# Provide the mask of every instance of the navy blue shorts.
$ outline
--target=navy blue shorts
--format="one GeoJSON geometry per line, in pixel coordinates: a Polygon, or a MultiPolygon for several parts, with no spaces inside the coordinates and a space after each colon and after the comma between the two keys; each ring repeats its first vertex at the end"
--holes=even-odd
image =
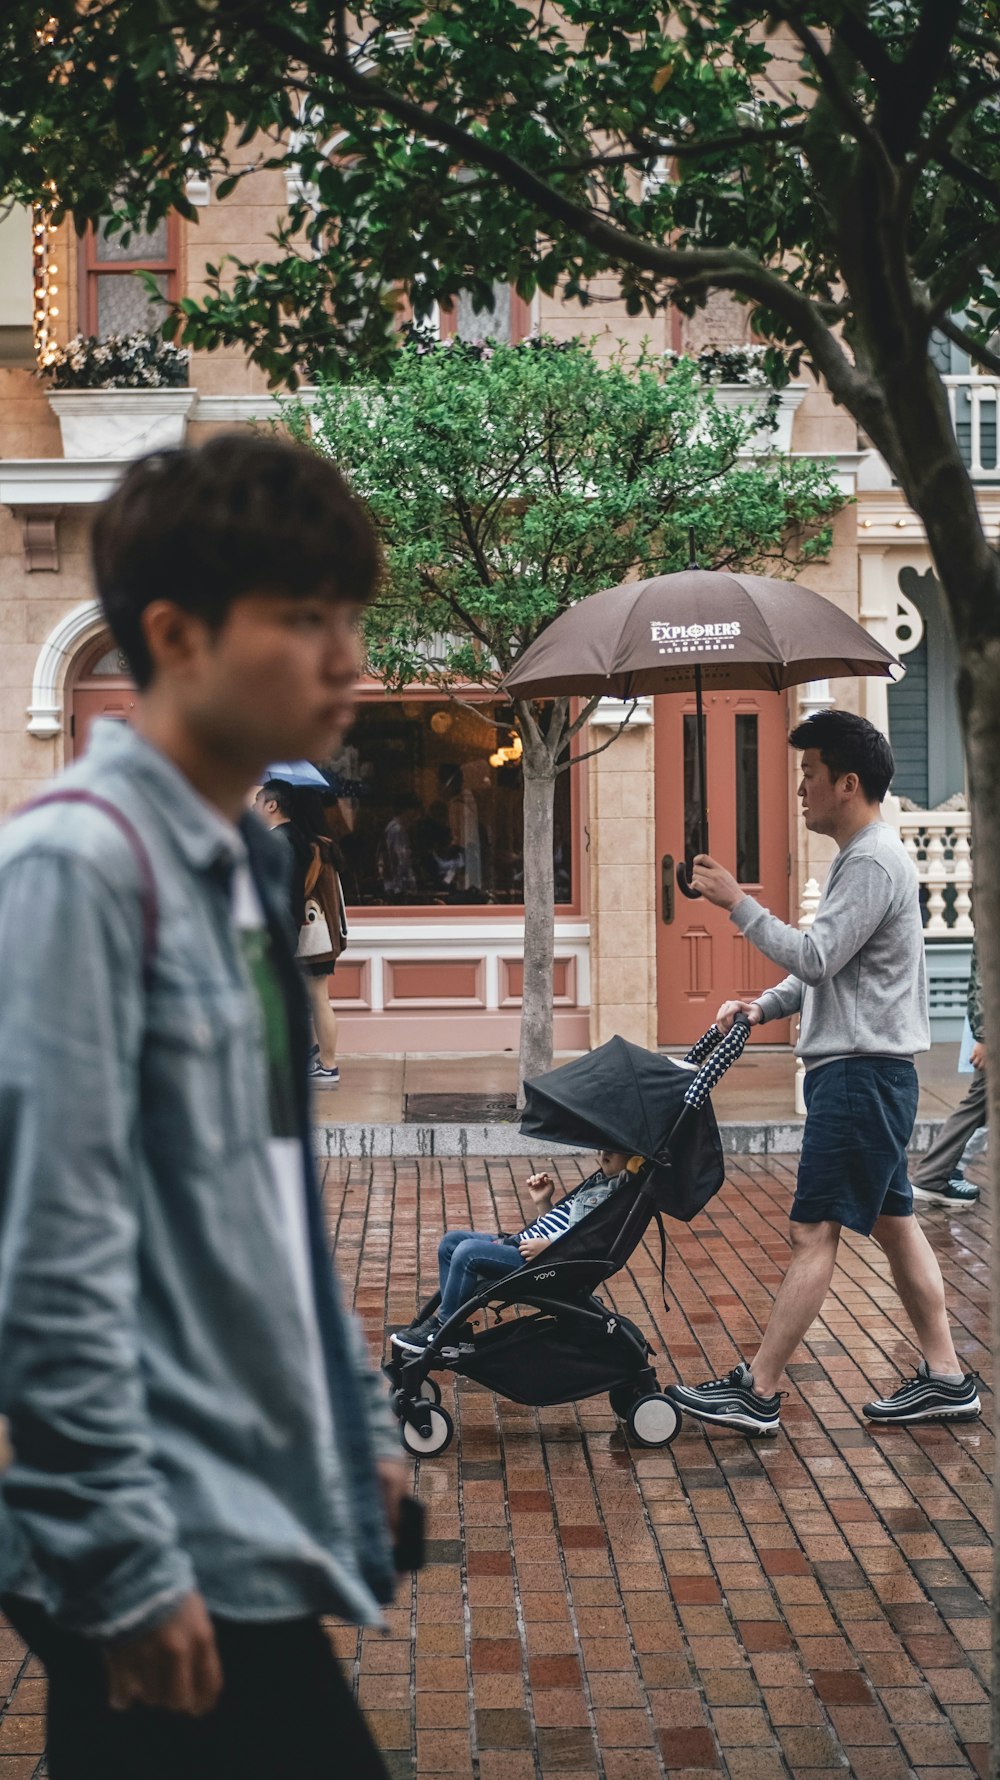
{"type": "Polygon", "coordinates": [[[918,1099],[918,1077],[911,1061],[857,1056],[820,1066],[806,1073],[804,1088],[807,1114],[791,1220],[804,1223],[831,1221],[868,1236],[880,1215],[911,1216],[914,1199],[908,1177],[907,1146],[913,1131],[918,1099]]]}

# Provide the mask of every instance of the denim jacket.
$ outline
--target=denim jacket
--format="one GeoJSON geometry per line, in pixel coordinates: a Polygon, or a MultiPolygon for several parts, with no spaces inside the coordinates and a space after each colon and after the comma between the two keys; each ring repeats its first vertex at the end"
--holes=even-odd
{"type": "Polygon", "coordinates": [[[58,783],[86,788],[117,805],[146,844],[156,886],[158,933],[150,971],[144,971],[142,876],[132,846],[102,810],[60,803],[21,814],[0,832],[0,1414],[8,1416],[15,1455],[0,1494],[0,1591],[37,1600],[65,1626],[101,1639],[155,1624],[193,1587],[219,1616],[267,1621],[328,1612],[371,1624],[392,1592],[391,1557],[373,1461],[399,1451],[380,1379],[366,1361],[357,1327],[341,1312],[326,1249],[309,1139],[306,1006],[287,929],[286,861],[255,817],[232,829],[156,749],[121,724],[97,724],[91,749],[58,783]],[[248,855],[285,989],[294,1045],[314,1297],[331,1403],[333,1438],[311,1395],[301,1299],[296,1293],[267,1154],[268,1093],[259,1011],[230,915],[230,875],[237,858],[248,855]]]}
{"type": "Polygon", "coordinates": [[[601,1204],[628,1179],[628,1171],[624,1170],[615,1176],[608,1176],[599,1168],[574,1191],[572,1208],[568,1227],[572,1228],[601,1204]]]}

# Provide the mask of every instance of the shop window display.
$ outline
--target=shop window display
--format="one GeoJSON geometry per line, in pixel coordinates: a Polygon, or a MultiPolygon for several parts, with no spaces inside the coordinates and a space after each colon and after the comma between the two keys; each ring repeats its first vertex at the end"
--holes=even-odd
{"type": "MultiPolygon", "coordinates": [[[[339,756],[325,763],[337,797],[332,825],[341,852],[346,901],[353,906],[516,906],[523,902],[522,812],[523,800],[519,747],[507,705],[484,703],[472,709],[440,699],[364,700],[339,756]]],[[[562,774],[556,785],[554,858],[556,903],[568,904],[572,897],[570,774],[562,774]]]]}

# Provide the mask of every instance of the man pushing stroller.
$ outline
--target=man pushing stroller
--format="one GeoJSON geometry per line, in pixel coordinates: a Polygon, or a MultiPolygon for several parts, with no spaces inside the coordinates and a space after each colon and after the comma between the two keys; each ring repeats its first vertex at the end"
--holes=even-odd
{"type": "Polygon", "coordinates": [[[464,1229],[444,1232],[438,1248],[441,1301],[435,1313],[392,1335],[393,1346],[405,1352],[422,1352],[465,1301],[485,1285],[538,1261],[553,1241],[580,1222],[628,1181],[637,1178],[645,1167],[644,1158],[604,1146],[598,1152],[598,1168],[578,1186],[553,1205],[555,1183],[547,1173],[532,1174],[525,1185],[540,1216],[515,1235],[489,1235],[464,1229]]]}

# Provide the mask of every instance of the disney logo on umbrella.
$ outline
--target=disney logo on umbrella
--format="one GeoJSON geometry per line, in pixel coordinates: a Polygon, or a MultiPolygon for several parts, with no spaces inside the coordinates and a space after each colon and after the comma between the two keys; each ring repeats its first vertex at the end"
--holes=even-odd
{"type": "Polygon", "coordinates": [[[735,648],[735,639],[741,635],[741,624],[737,621],[703,624],[676,625],[660,621],[650,621],[651,641],[660,645],[659,654],[687,653],[696,650],[731,650],[735,648]]]}

